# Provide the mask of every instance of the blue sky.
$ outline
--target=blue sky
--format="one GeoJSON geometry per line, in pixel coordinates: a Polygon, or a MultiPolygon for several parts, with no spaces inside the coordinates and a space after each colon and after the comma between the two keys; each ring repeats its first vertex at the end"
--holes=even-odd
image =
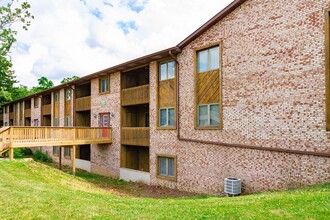
{"type": "Polygon", "coordinates": [[[35,17],[30,28],[27,32],[20,29],[17,40],[12,50],[13,67],[20,83],[30,86],[37,84],[37,79],[43,76],[53,80],[56,85],[65,77],[76,75],[83,76],[138,57],[176,45],[231,2],[233,0],[210,0],[206,1],[196,0],[77,0],[28,0],[31,5],[31,12],[35,17]]]}

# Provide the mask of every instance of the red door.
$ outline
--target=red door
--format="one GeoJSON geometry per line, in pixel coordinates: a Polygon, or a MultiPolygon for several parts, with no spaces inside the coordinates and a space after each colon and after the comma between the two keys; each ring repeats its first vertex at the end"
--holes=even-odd
{"type": "Polygon", "coordinates": [[[110,126],[109,119],[109,114],[107,113],[103,114],[101,114],[101,127],[103,127],[102,130],[102,137],[108,137],[109,135],[108,136],[109,130],[109,124],[110,126]]]}

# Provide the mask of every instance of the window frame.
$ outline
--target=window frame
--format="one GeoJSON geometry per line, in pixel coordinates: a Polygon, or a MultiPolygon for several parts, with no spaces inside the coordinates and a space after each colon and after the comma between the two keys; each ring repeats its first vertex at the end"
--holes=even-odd
{"type": "Polygon", "coordinates": [[[158,127],[163,128],[171,128],[175,127],[175,109],[174,107],[165,107],[163,108],[159,108],[158,126],[158,127]],[[174,123],[173,123],[174,125],[173,126],[169,125],[169,109],[173,109],[174,113],[174,117],[173,121],[174,123]],[[161,125],[161,110],[166,110],[166,125],[161,125]]]}
{"type": "MultiPolygon", "coordinates": [[[[177,156],[171,155],[160,154],[156,154],[156,169],[156,174],[157,178],[158,178],[170,181],[177,181],[177,156]],[[172,176],[164,175],[160,175],[159,168],[160,170],[160,166],[159,159],[162,158],[173,159],[174,161],[173,171],[174,175],[172,178],[172,176]]],[[[169,168],[167,167],[166,167],[167,169],[169,168]]]]}
{"type": "Polygon", "coordinates": [[[161,81],[170,80],[175,78],[176,76],[176,70],[175,72],[176,66],[175,68],[176,64],[174,60],[167,60],[165,61],[159,62],[158,65],[158,77],[159,75],[158,80],[161,81]],[[174,64],[174,70],[173,77],[171,78],[168,77],[168,67],[169,63],[170,63],[173,62],[174,64]],[[166,64],[166,79],[161,79],[161,65],[164,65],[162,64],[166,64]]]}
{"type": "Polygon", "coordinates": [[[197,106],[198,110],[197,111],[197,119],[198,127],[201,128],[208,127],[206,128],[219,127],[220,123],[221,123],[220,118],[220,104],[218,103],[211,103],[209,104],[201,104],[197,106]],[[207,106],[208,113],[207,116],[208,124],[205,126],[200,126],[199,123],[199,108],[202,106],[207,106]],[[211,106],[213,105],[218,105],[219,107],[219,125],[212,125],[210,124],[211,120],[211,106]]]}
{"type": "Polygon", "coordinates": [[[70,127],[71,125],[71,116],[65,116],[65,127],[70,127]],[[67,120],[68,119],[70,120],[67,120]],[[67,122],[68,122],[68,123],[67,124],[67,122]]]}
{"type": "Polygon", "coordinates": [[[109,74],[108,76],[104,76],[106,77],[99,78],[99,94],[102,95],[102,94],[106,94],[110,93],[110,79],[109,74]],[[107,91],[102,91],[102,82],[103,80],[107,80],[108,82],[107,91]]]}
{"type": "Polygon", "coordinates": [[[59,127],[59,118],[58,117],[54,117],[53,126],[54,127],[59,127]],[[55,122],[57,121],[57,126],[55,122]]]}
{"type": "Polygon", "coordinates": [[[35,101],[33,101],[34,103],[33,104],[34,108],[38,108],[39,106],[39,97],[35,97],[33,100],[35,101]]]}
{"type": "Polygon", "coordinates": [[[194,129],[197,130],[222,130],[223,128],[223,113],[222,92],[222,60],[222,41],[219,41],[212,44],[207,45],[197,48],[194,49],[194,81],[194,109],[194,129]],[[197,88],[198,82],[198,78],[199,74],[206,74],[215,71],[219,71],[219,87],[220,85],[219,92],[220,92],[219,97],[219,103],[198,103],[198,92],[197,88]],[[197,54],[198,52],[203,50],[212,48],[218,46],[219,48],[219,67],[218,69],[214,69],[202,72],[198,72],[197,70],[198,66],[197,59],[197,54]],[[208,105],[211,104],[219,104],[219,118],[220,122],[218,126],[204,126],[200,127],[198,119],[199,119],[198,114],[200,104],[201,105],[208,105]]]}
{"type": "Polygon", "coordinates": [[[326,131],[330,132],[330,32],[330,8],[328,8],[324,10],[325,22],[324,30],[325,36],[325,84],[326,102],[326,131]]]}
{"type": "Polygon", "coordinates": [[[198,74],[215,70],[220,69],[221,58],[220,55],[221,55],[220,50],[220,45],[218,44],[214,44],[216,45],[209,46],[205,48],[201,48],[197,50],[196,51],[196,71],[198,74]],[[210,65],[211,61],[210,50],[214,48],[215,48],[218,47],[219,52],[218,56],[219,54],[219,61],[218,65],[219,64],[218,68],[211,69],[210,65]],[[207,70],[199,72],[198,57],[198,54],[203,51],[207,51],[207,70]]]}
{"type": "Polygon", "coordinates": [[[59,157],[59,146],[53,146],[53,156],[58,157],[59,157]],[[57,149],[57,153],[55,153],[56,150],[54,149],[57,149]]]}
{"type": "Polygon", "coordinates": [[[58,103],[59,101],[59,93],[60,92],[56,91],[54,93],[54,103],[58,103]]]}
{"type": "Polygon", "coordinates": [[[71,159],[71,148],[69,147],[64,147],[64,158],[69,159],[71,159]],[[69,153],[69,154],[66,153],[70,152],[69,153]]]}
{"type": "Polygon", "coordinates": [[[67,101],[71,101],[71,97],[72,91],[71,93],[71,88],[66,88],[65,91],[65,100],[67,101]],[[69,92],[69,96],[68,94],[69,92]]]}
{"type": "Polygon", "coordinates": [[[160,109],[167,108],[174,108],[174,112],[176,111],[176,90],[177,92],[176,84],[177,76],[176,78],[177,70],[177,64],[172,58],[168,57],[164,59],[162,59],[157,61],[155,65],[156,67],[157,76],[156,83],[156,104],[157,108],[156,115],[156,129],[159,130],[175,130],[176,128],[176,113],[174,113],[174,122],[174,126],[160,126],[160,109]],[[169,81],[173,80],[174,86],[174,92],[173,105],[169,104],[160,105],[160,84],[164,82],[164,83],[171,82],[169,81]],[[160,80],[160,65],[164,63],[168,63],[173,61],[174,63],[174,77],[169,79],[164,80],[160,80]],[[171,107],[174,105],[175,107],[171,107]],[[167,105],[171,105],[172,106],[169,106],[167,105]]]}

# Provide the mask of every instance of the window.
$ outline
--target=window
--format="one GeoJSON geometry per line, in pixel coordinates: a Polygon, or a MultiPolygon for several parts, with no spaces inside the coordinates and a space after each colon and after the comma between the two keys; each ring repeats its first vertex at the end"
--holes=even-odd
{"type": "Polygon", "coordinates": [[[64,150],[64,157],[69,158],[71,158],[71,148],[69,148],[65,147],[64,150]]]}
{"type": "Polygon", "coordinates": [[[54,92],[54,102],[57,103],[58,103],[59,99],[59,93],[58,92],[54,92]]]}
{"type": "Polygon", "coordinates": [[[59,147],[57,146],[53,146],[53,155],[55,156],[59,156],[59,147]]]}
{"type": "Polygon", "coordinates": [[[65,119],[65,126],[68,127],[72,124],[71,123],[70,116],[66,116],[65,119]]]}
{"type": "Polygon", "coordinates": [[[59,120],[56,116],[54,119],[53,126],[58,127],[59,125],[59,120]]]}
{"type": "Polygon", "coordinates": [[[109,77],[104,77],[106,78],[101,78],[99,81],[99,93],[108,93],[109,91],[109,77]]]}
{"type": "Polygon", "coordinates": [[[175,65],[174,61],[167,61],[169,62],[164,62],[159,64],[159,80],[165,80],[174,78],[175,69],[175,65]]]}
{"type": "Polygon", "coordinates": [[[65,92],[65,96],[67,101],[71,100],[71,89],[66,89],[65,92]]]}
{"type": "Polygon", "coordinates": [[[39,100],[38,98],[34,98],[34,108],[38,108],[39,103],[38,99],[39,100]]]}
{"type": "Polygon", "coordinates": [[[163,156],[161,155],[157,157],[157,176],[160,178],[162,178],[170,180],[176,180],[176,157],[174,156],[163,156]]]}
{"type": "Polygon", "coordinates": [[[199,105],[198,108],[198,126],[202,127],[211,126],[218,126],[220,125],[220,121],[219,104],[211,104],[207,105],[199,105]]]}
{"type": "Polygon", "coordinates": [[[34,119],[33,123],[35,127],[38,126],[39,126],[39,120],[38,119],[34,119]]]}
{"type": "Polygon", "coordinates": [[[159,121],[160,119],[159,126],[161,127],[170,126],[174,126],[174,108],[161,108],[160,110],[160,114],[159,121]]]}
{"type": "Polygon", "coordinates": [[[197,72],[199,73],[217,69],[219,69],[219,46],[215,46],[217,47],[214,47],[202,50],[197,52],[197,72]]]}

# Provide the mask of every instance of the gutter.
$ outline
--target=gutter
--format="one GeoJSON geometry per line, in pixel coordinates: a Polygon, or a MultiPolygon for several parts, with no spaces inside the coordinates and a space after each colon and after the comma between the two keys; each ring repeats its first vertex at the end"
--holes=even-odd
{"type": "MultiPolygon", "coordinates": [[[[308,151],[304,151],[296,150],[281,148],[275,148],[265,147],[253,145],[241,144],[233,143],[229,143],[218,141],[208,141],[197,139],[187,138],[181,137],[180,132],[180,115],[179,111],[180,105],[180,98],[179,93],[180,89],[179,76],[180,76],[179,71],[179,63],[176,56],[173,54],[172,50],[169,50],[169,55],[172,57],[176,64],[176,109],[175,113],[176,117],[176,129],[177,139],[180,141],[191,142],[203,144],[217,145],[227,147],[232,147],[245,149],[249,149],[265,151],[270,151],[283,153],[294,154],[303,155],[307,155],[330,158],[330,153],[308,151]]],[[[176,54],[181,52],[181,48],[176,46],[175,50],[176,54]]]]}

